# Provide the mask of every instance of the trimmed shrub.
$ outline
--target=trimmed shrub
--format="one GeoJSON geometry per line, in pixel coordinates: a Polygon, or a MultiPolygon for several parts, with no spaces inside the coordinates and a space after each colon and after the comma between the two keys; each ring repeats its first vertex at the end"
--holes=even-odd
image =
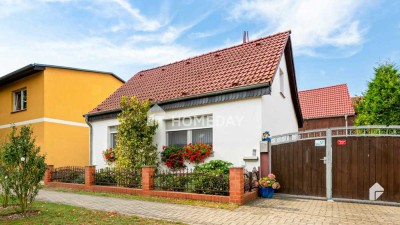
{"type": "Polygon", "coordinates": [[[195,171],[209,172],[212,171],[220,172],[225,174],[229,174],[229,169],[233,164],[229,162],[221,160],[211,160],[210,162],[200,165],[196,165],[195,167],[195,171]]]}

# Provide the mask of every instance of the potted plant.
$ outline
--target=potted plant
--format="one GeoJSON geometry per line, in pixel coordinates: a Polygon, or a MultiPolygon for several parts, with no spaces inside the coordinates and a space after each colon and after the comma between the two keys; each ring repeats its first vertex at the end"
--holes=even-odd
{"type": "Polygon", "coordinates": [[[259,187],[260,196],[264,198],[272,198],[275,191],[276,189],[277,191],[280,187],[280,184],[276,181],[276,177],[275,175],[271,173],[266,177],[261,178],[259,181],[259,187]]]}
{"type": "Polygon", "coordinates": [[[109,148],[104,151],[103,150],[103,155],[104,159],[108,165],[109,165],[115,162],[116,158],[114,149],[110,147],[111,148],[109,148]]]}

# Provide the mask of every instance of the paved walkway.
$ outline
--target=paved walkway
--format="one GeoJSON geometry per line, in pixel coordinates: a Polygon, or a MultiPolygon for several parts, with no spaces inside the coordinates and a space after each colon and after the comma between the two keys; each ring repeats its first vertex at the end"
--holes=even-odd
{"type": "Polygon", "coordinates": [[[37,199],[44,201],[60,203],[88,208],[96,210],[113,211],[125,214],[165,220],[176,221],[192,224],[291,224],[400,224],[400,207],[371,205],[363,204],[336,202],[328,202],[324,201],[287,198],[259,199],[237,209],[233,211],[192,206],[151,202],[143,201],[85,195],[59,192],[45,190],[41,190],[37,199]]]}

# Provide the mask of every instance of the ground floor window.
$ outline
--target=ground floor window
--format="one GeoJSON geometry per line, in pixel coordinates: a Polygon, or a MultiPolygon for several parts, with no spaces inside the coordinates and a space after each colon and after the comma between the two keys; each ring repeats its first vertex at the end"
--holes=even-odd
{"type": "Polygon", "coordinates": [[[115,126],[111,126],[113,127],[109,127],[109,147],[113,148],[113,150],[116,146],[117,136],[117,127],[115,126]]]}
{"type": "Polygon", "coordinates": [[[183,147],[183,146],[191,143],[193,144],[201,142],[205,144],[213,144],[213,139],[212,116],[210,115],[206,116],[202,116],[186,118],[179,119],[166,121],[167,134],[167,145],[169,146],[174,145],[179,147],[183,147]]]}

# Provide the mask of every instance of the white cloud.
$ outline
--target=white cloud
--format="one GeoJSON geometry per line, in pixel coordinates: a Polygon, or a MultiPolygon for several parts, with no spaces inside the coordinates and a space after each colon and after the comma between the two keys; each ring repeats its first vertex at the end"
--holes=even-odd
{"type": "MultiPolygon", "coordinates": [[[[5,42],[10,44],[0,45],[0,50],[3,54],[1,55],[0,60],[4,63],[1,71],[0,76],[31,63],[41,63],[84,68],[109,71],[112,71],[117,73],[122,72],[121,67],[128,66],[135,67],[136,71],[129,71],[129,74],[124,74],[121,76],[127,78],[140,69],[146,68],[150,65],[159,65],[173,62],[198,54],[196,51],[178,44],[160,45],[154,45],[146,47],[141,47],[137,45],[132,45],[126,44],[118,45],[104,38],[83,38],[85,39],[63,40],[41,40],[33,39],[24,42],[24,46],[20,46],[17,51],[11,41],[5,42]]],[[[12,42],[19,43],[19,39],[12,42]]],[[[4,43],[2,37],[0,41],[4,43]]]]}
{"type": "Polygon", "coordinates": [[[50,64],[115,72],[123,78],[127,79],[140,70],[177,61],[205,52],[207,47],[197,50],[187,46],[175,43],[178,38],[202,21],[215,10],[215,7],[203,9],[192,19],[186,17],[176,22],[169,17],[168,4],[161,8],[150,16],[140,11],[126,0],[103,0],[89,1],[67,0],[32,0],[24,7],[24,0],[0,0],[0,6],[4,6],[7,10],[0,7],[0,19],[3,12],[17,8],[19,9],[7,14],[9,20],[0,20],[0,26],[6,35],[0,35],[0,60],[3,65],[0,69],[0,76],[4,75],[28,64],[35,63],[50,64]],[[54,17],[58,20],[40,20],[43,12],[49,18],[54,17]],[[66,8],[65,13],[57,13],[61,6],[66,8]],[[75,20],[70,20],[68,16],[76,16],[75,20]],[[27,19],[30,23],[25,23],[21,18],[27,19]],[[31,23],[35,25],[35,29],[31,29],[31,23]],[[18,24],[17,30],[14,23],[18,24]],[[25,35],[29,32],[29,38],[25,35]],[[84,18],[79,21],[80,17],[84,18]],[[58,21],[62,21],[61,25],[58,21]]]}
{"type": "Polygon", "coordinates": [[[198,32],[194,32],[189,35],[190,38],[197,39],[206,38],[211,37],[218,34],[222,32],[221,30],[214,30],[214,31],[198,32]]]}
{"type": "Polygon", "coordinates": [[[231,13],[232,17],[237,20],[247,19],[265,24],[263,29],[251,37],[258,37],[281,31],[292,30],[292,39],[294,47],[300,54],[313,55],[317,55],[316,50],[319,47],[331,46],[336,47],[342,47],[353,46],[362,44],[364,30],[360,27],[360,23],[356,16],[364,1],[352,0],[343,0],[339,1],[335,0],[304,0],[300,1],[294,0],[242,0],[239,4],[235,5],[231,13]]]}
{"type": "Polygon", "coordinates": [[[140,10],[132,6],[128,1],[124,0],[111,0],[118,5],[124,10],[129,13],[132,17],[138,21],[138,28],[139,30],[148,31],[153,31],[158,30],[161,26],[160,22],[158,21],[149,19],[144,16],[140,13],[140,10]]]}
{"type": "Polygon", "coordinates": [[[23,0],[1,0],[0,3],[0,18],[9,16],[15,13],[21,12],[27,10],[31,8],[32,6],[30,3],[23,0]]]}
{"type": "Polygon", "coordinates": [[[173,43],[178,38],[187,30],[191,28],[193,26],[189,25],[191,26],[184,26],[180,27],[170,26],[161,32],[158,33],[142,34],[133,35],[130,39],[131,44],[132,43],[145,42],[157,42],[163,44],[173,43]]]}

